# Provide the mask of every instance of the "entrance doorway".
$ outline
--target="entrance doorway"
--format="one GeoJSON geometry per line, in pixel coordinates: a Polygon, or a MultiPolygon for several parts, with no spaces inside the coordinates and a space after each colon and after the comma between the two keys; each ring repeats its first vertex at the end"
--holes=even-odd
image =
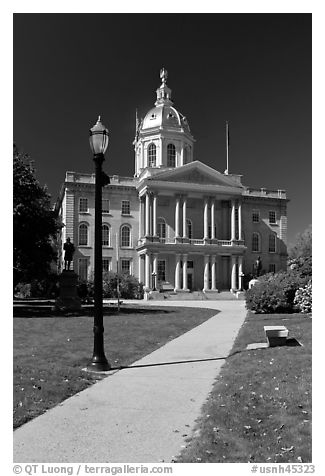
{"type": "MultiPolygon", "coordinates": [[[[187,288],[190,292],[191,291],[193,290],[194,280],[194,264],[192,260],[187,260],[187,288]]],[[[181,274],[180,285],[182,289],[183,287],[183,263],[181,260],[181,274]]]]}
{"type": "Polygon", "coordinates": [[[221,256],[221,260],[220,279],[220,289],[225,290],[229,290],[231,286],[230,262],[230,256],[221,256]]]}
{"type": "Polygon", "coordinates": [[[187,282],[189,291],[192,291],[193,287],[193,276],[192,272],[188,272],[187,277],[187,282]]]}

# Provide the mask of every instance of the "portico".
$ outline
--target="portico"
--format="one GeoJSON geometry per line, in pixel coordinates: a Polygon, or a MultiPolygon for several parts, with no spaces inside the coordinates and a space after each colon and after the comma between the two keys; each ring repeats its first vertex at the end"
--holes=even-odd
{"type": "Polygon", "coordinates": [[[219,173],[199,162],[193,162],[176,170],[158,171],[142,180],[138,187],[140,206],[138,250],[140,258],[145,260],[145,266],[140,265],[140,278],[150,289],[151,273],[156,273],[158,277],[158,286],[163,284],[158,269],[158,263],[162,256],[166,254],[165,265],[168,270],[168,281],[176,292],[187,292],[191,290],[188,285],[189,275],[188,261],[195,264],[190,271],[191,288],[215,293],[222,285],[235,291],[242,288],[241,272],[243,255],[245,247],[242,235],[241,193],[243,188],[234,180],[221,178],[219,173]],[[222,255],[230,257],[228,271],[224,274],[219,262],[222,255]]]}

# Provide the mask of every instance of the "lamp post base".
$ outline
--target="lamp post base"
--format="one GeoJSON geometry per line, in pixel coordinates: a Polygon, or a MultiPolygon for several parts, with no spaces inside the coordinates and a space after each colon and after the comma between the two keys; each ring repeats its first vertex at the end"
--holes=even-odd
{"type": "Polygon", "coordinates": [[[111,366],[106,359],[104,361],[103,359],[99,361],[98,360],[94,360],[87,365],[86,369],[87,371],[96,372],[105,372],[110,370],[111,368],[111,366]]]}

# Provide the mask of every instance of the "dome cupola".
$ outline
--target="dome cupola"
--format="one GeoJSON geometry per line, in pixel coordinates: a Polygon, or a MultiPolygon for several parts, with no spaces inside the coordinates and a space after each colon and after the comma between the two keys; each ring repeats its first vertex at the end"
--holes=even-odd
{"type": "Polygon", "coordinates": [[[143,169],[150,168],[169,168],[181,166],[193,161],[193,147],[194,139],[191,134],[188,122],[185,116],[178,111],[173,105],[171,98],[171,90],[167,85],[168,71],[163,67],[160,72],[161,86],[156,90],[157,98],[154,107],[148,111],[143,120],[137,122],[137,129],[134,143],[135,147],[135,176],[139,176],[143,169]]]}

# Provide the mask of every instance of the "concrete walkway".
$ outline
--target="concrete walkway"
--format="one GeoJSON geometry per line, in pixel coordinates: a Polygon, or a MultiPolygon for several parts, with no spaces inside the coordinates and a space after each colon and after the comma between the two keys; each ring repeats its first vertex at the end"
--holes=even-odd
{"type": "MultiPolygon", "coordinates": [[[[107,463],[141,463],[170,462],[181,450],[187,437],[191,435],[196,420],[218,374],[224,360],[203,360],[224,357],[228,355],[246,314],[244,301],[179,301],[177,302],[159,302],[159,306],[184,306],[202,308],[212,308],[219,311],[216,315],[197,327],[177,338],[133,364],[134,368],[130,368],[108,373],[109,376],[14,431],[14,462],[37,463],[84,462],[107,463]],[[197,362],[169,363],[189,360],[200,360],[197,362]],[[152,365],[152,364],[170,363],[168,365],[152,365]]],[[[158,305],[149,301],[146,305],[158,305]]]]}

